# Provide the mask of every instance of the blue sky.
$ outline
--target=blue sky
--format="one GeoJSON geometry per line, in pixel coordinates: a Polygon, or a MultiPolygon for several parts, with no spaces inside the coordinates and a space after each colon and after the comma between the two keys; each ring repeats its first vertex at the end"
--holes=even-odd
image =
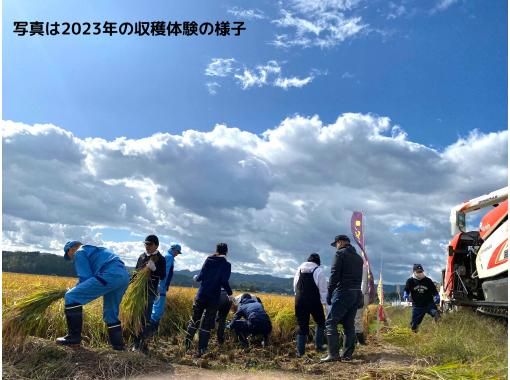
{"type": "Polygon", "coordinates": [[[8,0],[3,3],[3,238],[5,249],[36,250],[59,253],[67,239],[109,246],[131,264],[139,254],[145,234],[158,233],[163,249],[175,240],[185,248],[176,269],[196,269],[219,240],[229,242],[234,271],[291,276],[298,263],[312,252],[319,252],[328,264],[334,253],[328,243],[338,233],[348,233],[352,211],[363,210],[368,226],[366,239],[369,255],[376,269],[384,256],[385,280],[397,283],[404,281],[413,263],[420,262],[439,280],[450,236],[449,213],[454,205],[505,186],[508,180],[507,81],[507,2],[501,1],[433,0],[379,0],[185,1],[121,2],[89,1],[85,2],[8,0]],[[178,37],[92,36],[20,37],[13,33],[13,21],[88,22],[162,21],[244,21],[247,29],[238,37],[178,37]]]}
{"type": "Polygon", "coordinates": [[[360,17],[366,29],[330,47],[301,47],[281,48],[273,45],[276,34],[293,33],[293,28],[280,26],[273,21],[282,18],[282,9],[292,9],[290,2],[277,3],[272,1],[190,2],[155,1],[148,8],[139,2],[124,2],[122,7],[100,1],[76,2],[51,1],[43,2],[23,1],[4,1],[4,119],[33,123],[54,123],[82,137],[95,136],[110,138],[122,136],[138,138],[157,132],[177,133],[187,129],[206,131],[221,123],[258,133],[275,126],[287,116],[319,114],[324,122],[332,122],[343,112],[369,112],[390,117],[394,123],[402,126],[413,140],[432,146],[442,147],[476,128],[486,132],[504,129],[507,121],[507,76],[506,1],[450,1],[444,9],[433,11],[442,2],[402,1],[361,1],[344,13],[349,17],[360,17]],[[17,37],[12,31],[14,21],[27,20],[92,21],[161,20],[244,20],[248,29],[239,37],[160,38],[142,37],[17,37]],[[311,83],[301,88],[284,89],[267,86],[242,90],[233,78],[222,78],[216,95],[210,95],[205,84],[211,79],[203,73],[213,58],[234,58],[240,67],[253,68],[273,60],[278,62],[285,76],[307,77],[313,70],[319,72],[311,83]],[[235,15],[229,11],[255,9],[263,18],[256,19],[235,15]]]}

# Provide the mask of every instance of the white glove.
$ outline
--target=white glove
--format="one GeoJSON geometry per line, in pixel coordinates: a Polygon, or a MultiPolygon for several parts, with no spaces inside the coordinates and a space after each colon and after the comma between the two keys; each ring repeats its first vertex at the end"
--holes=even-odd
{"type": "Polygon", "coordinates": [[[152,271],[155,271],[156,270],[156,266],[153,260],[149,260],[146,266],[152,271]]]}
{"type": "Polygon", "coordinates": [[[197,282],[198,276],[199,275],[194,275],[193,277],[193,281],[197,282]]]}

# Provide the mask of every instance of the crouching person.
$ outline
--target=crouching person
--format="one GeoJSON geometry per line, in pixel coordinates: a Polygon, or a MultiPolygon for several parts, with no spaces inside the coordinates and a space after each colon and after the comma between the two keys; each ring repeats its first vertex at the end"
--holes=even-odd
{"type": "Polygon", "coordinates": [[[239,341],[243,347],[248,347],[248,336],[253,335],[263,335],[263,345],[267,347],[269,340],[269,336],[272,330],[272,327],[270,319],[263,307],[262,303],[253,298],[251,294],[245,293],[241,297],[237,311],[228,327],[234,331],[239,341]]]}
{"type": "Polygon", "coordinates": [[[308,338],[309,330],[310,315],[312,316],[316,324],[315,343],[317,351],[323,351],[325,322],[324,310],[323,305],[326,305],[326,300],[328,292],[326,278],[323,269],[320,267],[321,263],[320,256],[316,253],[312,253],[308,258],[307,262],[302,263],[296,272],[294,279],[295,303],[295,314],[299,328],[296,338],[297,356],[300,357],[304,355],[305,351],[305,346],[308,338]]]}
{"type": "Polygon", "coordinates": [[[204,263],[200,272],[195,278],[196,281],[201,283],[196,295],[193,305],[192,313],[192,317],[188,325],[185,341],[185,347],[187,351],[190,349],[196,332],[200,325],[198,348],[197,357],[203,355],[207,350],[209,340],[211,331],[215,324],[215,320],[220,300],[221,287],[223,287],[229,297],[233,294],[229,284],[229,280],[231,272],[231,264],[225,259],[228,252],[228,246],[224,243],[217,244],[215,254],[208,256],[204,263]]]}
{"type": "Polygon", "coordinates": [[[73,260],[76,272],[79,279],[78,284],[73,288],[67,291],[64,297],[65,303],[65,313],[68,329],[68,335],[57,339],[57,343],[63,345],[75,345],[81,343],[81,337],[83,321],[83,306],[97,298],[103,295],[103,319],[107,325],[109,340],[114,350],[124,350],[121,324],[118,317],[120,303],[129,283],[130,278],[129,274],[120,258],[107,248],[85,245],[78,241],[70,241],[64,245],[64,259],[73,260]]]}

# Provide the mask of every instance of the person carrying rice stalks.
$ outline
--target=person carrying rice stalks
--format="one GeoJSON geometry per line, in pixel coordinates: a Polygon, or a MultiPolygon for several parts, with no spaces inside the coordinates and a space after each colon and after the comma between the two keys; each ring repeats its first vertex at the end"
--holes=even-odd
{"type": "MultiPolygon", "coordinates": [[[[139,256],[135,269],[138,271],[147,268],[151,271],[151,275],[148,278],[148,291],[147,304],[144,312],[142,325],[143,325],[142,331],[135,337],[133,350],[136,351],[147,352],[147,340],[157,328],[156,324],[151,323],[151,316],[155,300],[158,293],[159,282],[165,279],[166,275],[166,260],[161,254],[158,249],[159,245],[159,238],[155,235],[148,235],[144,242],[145,248],[145,252],[139,256]]],[[[136,276],[136,271],[134,275],[136,276]]]]}
{"type": "Polygon", "coordinates": [[[56,339],[57,344],[66,345],[79,345],[81,341],[81,336],[83,321],[83,306],[97,298],[103,295],[103,317],[108,329],[109,340],[114,350],[124,350],[121,324],[119,320],[119,306],[129,283],[130,276],[121,259],[108,248],[85,245],[78,241],[68,241],[64,247],[64,259],[73,260],[76,272],[79,279],[78,284],[66,292],[64,297],[65,313],[68,329],[68,335],[56,339]]]}

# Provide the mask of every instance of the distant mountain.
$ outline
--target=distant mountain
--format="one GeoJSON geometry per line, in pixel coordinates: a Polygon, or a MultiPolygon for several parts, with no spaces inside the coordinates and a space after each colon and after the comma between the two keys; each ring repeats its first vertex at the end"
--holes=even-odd
{"type": "MultiPolygon", "coordinates": [[[[74,277],[76,276],[73,264],[70,262],[62,259],[63,256],[38,252],[2,251],[2,271],[9,272],[36,274],[42,274],[74,277]]],[[[293,292],[292,285],[292,279],[281,278],[268,275],[249,275],[237,273],[231,273],[230,283],[233,288],[240,291],[264,292],[273,293],[290,294],[293,292]]],[[[198,284],[193,282],[192,277],[200,271],[195,271],[183,270],[181,271],[175,271],[171,284],[175,285],[189,287],[197,286],[198,284]]],[[[133,271],[133,268],[127,268],[133,271]]]]}
{"type": "MultiPolygon", "coordinates": [[[[37,274],[43,274],[74,277],[76,276],[73,263],[62,259],[63,256],[40,252],[2,251],[2,271],[11,272],[37,274]]],[[[230,283],[233,289],[240,291],[255,292],[262,292],[284,294],[293,294],[293,279],[276,277],[270,275],[231,273],[230,283]]],[[[199,273],[199,271],[180,270],[174,272],[174,276],[171,283],[176,286],[193,287],[199,286],[192,279],[194,275],[199,273]]],[[[396,290],[396,285],[384,284],[383,287],[386,301],[397,297],[396,290]]],[[[403,293],[404,285],[400,285],[401,296],[403,293]]],[[[127,268],[133,271],[133,268],[127,268]]]]}

